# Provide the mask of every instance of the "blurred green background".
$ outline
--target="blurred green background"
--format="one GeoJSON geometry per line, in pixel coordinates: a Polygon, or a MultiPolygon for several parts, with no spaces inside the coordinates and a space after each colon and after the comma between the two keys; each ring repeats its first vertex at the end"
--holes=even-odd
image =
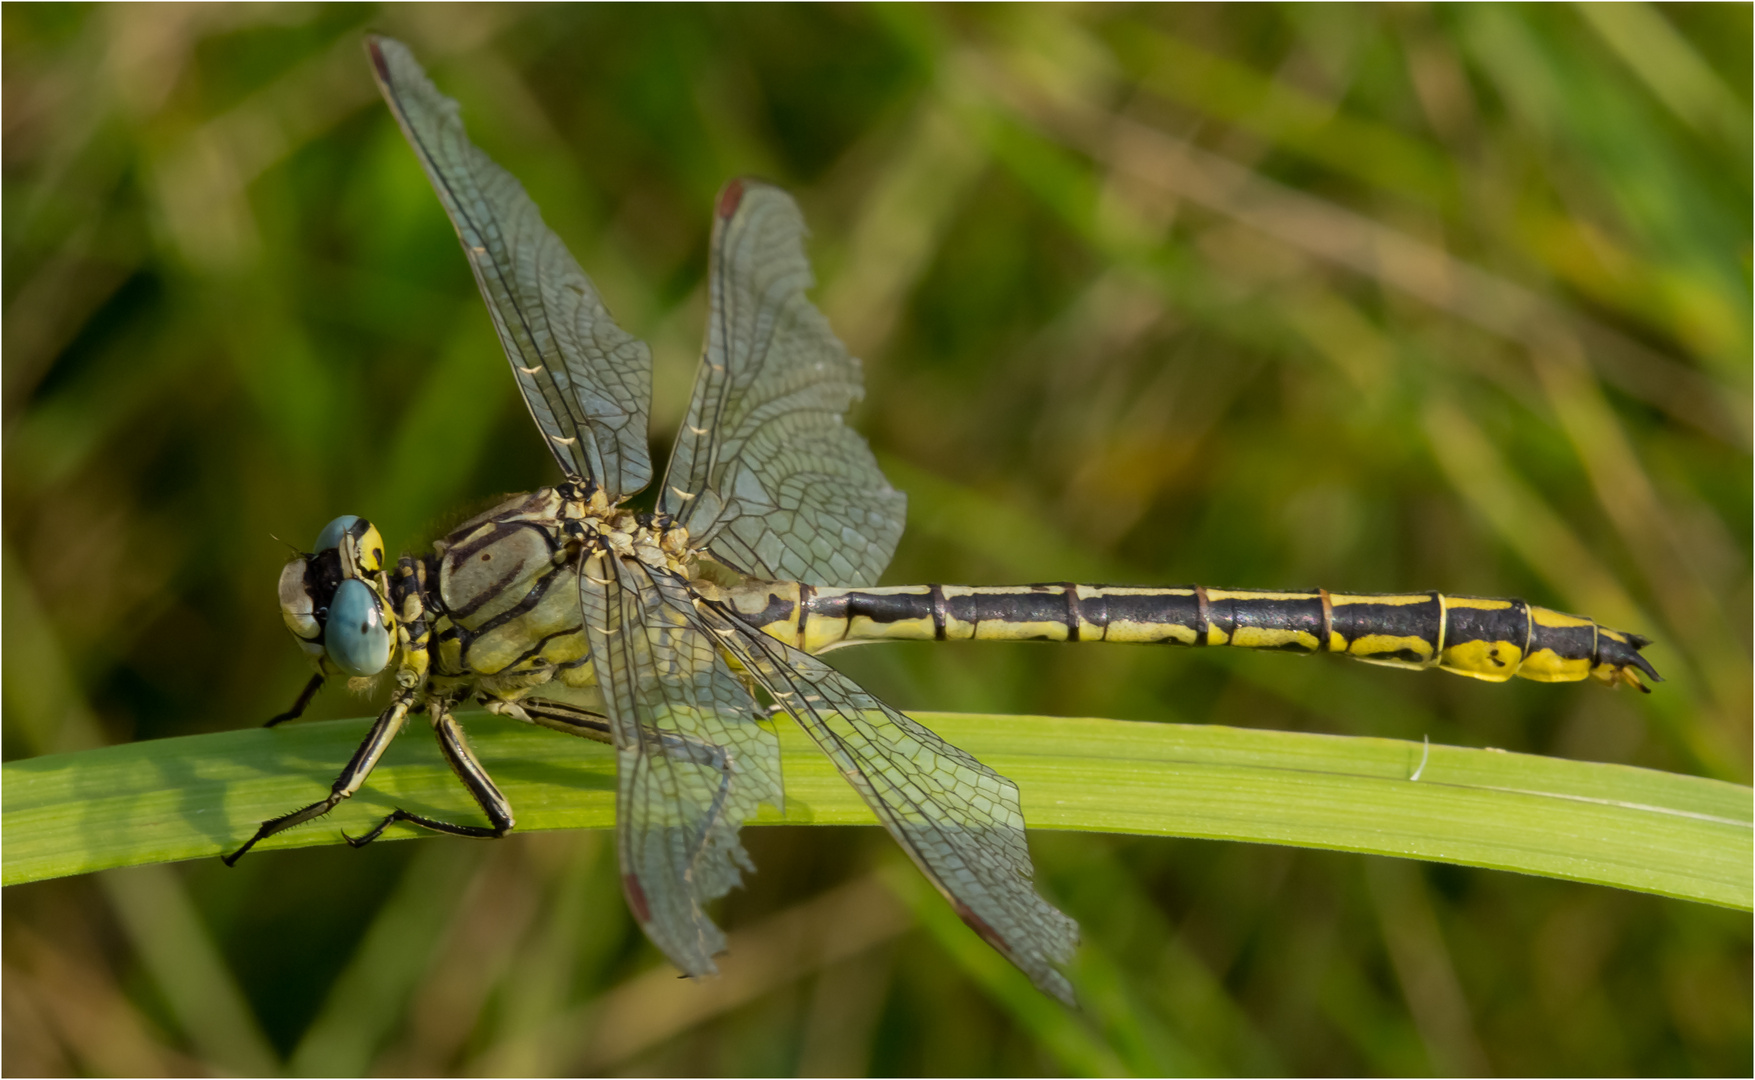
{"type": "MultiPolygon", "coordinates": [[[[1144,649],[918,644],[836,654],[836,662],[902,708],[1087,715],[1390,736],[1520,750],[1750,781],[1751,9],[1747,6],[617,7],[7,5],[4,11],[4,745],[6,757],[252,725],[287,706],[308,674],[273,605],[278,567],[338,512],[370,515],[393,547],[416,548],[486,498],[557,479],[518,399],[453,234],[370,82],[359,39],[372,29],[408,40],[486,150],[521,178],[626,326],[655,347],[655,454],[679,423],[701,338],[711,196],[729,176],[756,173],[791,188],[813,226],[819,302],[868,371],[857,422],[910,502],[908,531],[885,582],[1086,580],[1511,594],[1648,634],[1664,684],[1648,697],[1587,686],[1501,685],[1317,659],[1144,649]]],[[[1305,850],[1114,836],[1033,833],[1039,881],[1084,926],[1076,1016],[1031,993],[920,887],[879,829],[750,829],[759,874],[720,908],[734,950],[719,981],[678,981],[625,915],[609,837],[583,833],[268,852],[228,872],[217,859],[10,888],[4,895],[5,1073],[1550,1073],[1749,1074],[1752,928],[1748,915],[1578,884],[1305,850]]],[[[308,715],[364,716],[377,706],[331,687],[308,715]]]]}

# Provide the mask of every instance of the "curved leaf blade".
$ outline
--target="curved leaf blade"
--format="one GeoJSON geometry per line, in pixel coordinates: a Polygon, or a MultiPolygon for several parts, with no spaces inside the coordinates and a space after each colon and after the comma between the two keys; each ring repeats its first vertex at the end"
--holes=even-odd
{"type": "MultiPolygon", "coordinates": [[[[1747,910],[1755,909],[1755,794],[1746,786],[1625,766],[1381,739],[1095,719],[920,713],[915,717],[1018,783],[1033,827],[1277,843],[1459,863],[1603,884],[1747,910]]],[[[6,885],[112,867],[219,855],[259,822],[307,800],[330,783],[369,723],[346,720],[159,740],[10,762],[0,768],[0,860],[6,885]]],[[[466,718],[473,745],[517,810],[520,830],[612,827],[616,792],[612,749],[478,714],[466,718]]],[[[396,805],[461,821],[476,813],[432,743],[408,737],[394,745],[363,791],[325,820],[272,838],[263,849],[341,842],[341,830],[361,831],[396,805]]],[[[753,823],[873,824],[871,813],[802,733],[785,724],[779,733],[788,792],[784,817],[765,809],[753,823]]],[[[386,839],[421,834],[398,827],[386,839]]]]}

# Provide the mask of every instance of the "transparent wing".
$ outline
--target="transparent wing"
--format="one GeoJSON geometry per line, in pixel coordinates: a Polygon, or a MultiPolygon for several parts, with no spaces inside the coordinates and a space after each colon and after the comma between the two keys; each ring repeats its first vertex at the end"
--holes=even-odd
{"type": "Polygon", "coordinates": [[[455,102],[439,93],[406,47],[390,38],[372,37],[366,42],[381,91],[422,164],[462,243],[526,404],[561,468],[569,475],[592,479],[614,497],[639,491],[650,482],[652,471],[647,445],[651,366],[648,346],[616,327],[587,277],[516,180],[468,140],[455,102]]]}
{"type": "Polygon", "coordinates": [[[1036,895],[1017,786],[963,751],[879,700],[815,657],[770,638],[710,604],[702,604],[702,616],[761,685],[801,724],[870,806],[882,822],[968,925],[1022,970],[1043,990],[1072,1005],[1071,985],[1053,966],[1069,960],[1078,940],[1077,923],[1036,895]]]}
{"type": "Polygon", "coordinates": [[[624,892],[645,933],[686,975],[699,976],[716,972],[713,956],[724,950],[724,936],[703,912],[701,905],[726,893],[752,866],[738,839],[739,829],[763,801],[780,807],[782,791],[778,744],[774,733],[758,721],[765,715],[721,658],[714,635],[696,624],[696,614],[680,581],[610,556],[588,559],[579,585],[591,655],[610,721],[618,762],[618,841],[624,892]]]}
{"type": "Polygon", "coordinates": [[[844,424],[844,413],[862,395],[860,365],[834,336],[825,319],[803,296],[814,281],[802,246],[806,228],[794,201],[780,189],[748,180],[729,183],[719,198],[711,255],[709,327],[705,355],[658,503],[720,560],[749,574],[827,585],[873,585],[887,564],[902,530],[906,499],[885,481],[864,439],[844,424]]]}

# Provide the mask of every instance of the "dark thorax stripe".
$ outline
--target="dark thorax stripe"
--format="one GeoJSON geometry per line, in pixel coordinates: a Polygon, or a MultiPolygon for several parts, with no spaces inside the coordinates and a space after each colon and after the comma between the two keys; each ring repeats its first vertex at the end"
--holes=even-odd
{"type": "Polygon", "coordinates": [[[588,656],[563,665],[552,663],[542,655],[551,644],[578,636],[582,631],[582,624],[570,628],[555,631],[540,638],[530,647],[517,655],[500,671],[505,672],[518,672],[543,668],[565,666],[572,667],[589,660],[588,656]]]}
{"type": "MultiPolygon", "coordinates": [[[[480,529],[473,536],[446,551],[446,559],[454,564],[470,562],[507,543],[508,534],[517,531],[535,535],[552,555],[556,548],[554,535],[551,531],[529,522],[511,521],[480,529]]],[[[482,608],[503,598],[504,591],[521,576],[531,573],[529,566],[513,563],[489,583],[473,586],[469,596],[456,598],[446,605],[448,612],[459,621],[468,621],[482,608]]],[[[516,617],[517,612],[501,612],[475,629],[482,630],[505,620],[507,616],[516,617]]],[[[539,575],[546,580],[553,572],[553,563],[539,575]]],[[[518,607],[526,611],[534,602],[527,599],[518,607]]]]}
{"type": "MultiPolygon", "coordinates": [[[[522,598],[502,612],[480,623],[475,629],[476,635],[485,635],[511,622],[527,615],[545,600],[550,589],[562,576],[559,571],[567,568],[555,566],[549,568],[534,578],[533,583],[522,598]]],[[[572,587],[577,579],[572,575],[565,575],[565,584],[572,587]]],[[[583,622],[573,625],[572,630],[577,630],[583,622]]]]}

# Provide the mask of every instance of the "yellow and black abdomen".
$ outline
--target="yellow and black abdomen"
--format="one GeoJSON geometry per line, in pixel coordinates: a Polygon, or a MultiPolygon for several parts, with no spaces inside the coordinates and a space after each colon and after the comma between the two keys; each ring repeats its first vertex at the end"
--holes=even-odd
{"type": "Polygon", "coordinates": [[[1419,667],[1428,666],[1496,683],[1516,677],[1545,682],[1571,682],[1594,676],[1608,683],[1623,682],[1644,689],[1637,672],[1663,680],[1638,651],[1650,643],[1648,638],[1602,626],[1593,620],[1529,604],[1522,600],[1438,594],[1346,594],[1322,593],[1328,610],[1329,651],[1342,652],[1363,660],[1419,667]]]}
{"type": "Polygon", "coordinates": [[[1577,681],[1588,677],[1640,686],[1637,672],[1662,680],[1639,652],[1649,640],[1518,600],[1456,596],[1437,593],[1387,594],[1238,590],[1200,587],[1146,588],[1060,583],[1011,587],[917,586],[859,589],[811,587],[792,583],[748,582],[730,596],[741,617],[772,635],[814,653],[854,643],[884,640],[991,640],[1084,641],[1242,647],[1301,653],[1334,652],[1372,663],[1414,668],[1432,667],[1496,683],[1515,677],[1551,682],[1577,681]]]}

